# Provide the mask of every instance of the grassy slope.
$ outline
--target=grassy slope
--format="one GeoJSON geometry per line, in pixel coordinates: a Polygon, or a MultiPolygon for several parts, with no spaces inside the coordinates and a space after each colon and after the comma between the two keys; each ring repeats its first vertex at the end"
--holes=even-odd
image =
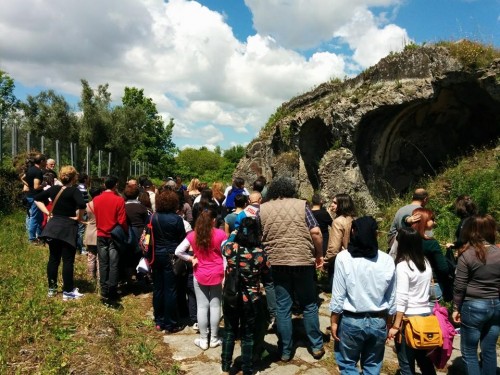
{"type": "Polygon", "coordinates": [[[87,295],[82,300],[63,302],[61,294],[51,299],[47,298],[46,271],[48,247],[27,246],[24,225],[24,213],[18,213],[1,219],[0,232],[0,348],[0,374],[26,373],[55,374],[77,373],[82,374],[137,374],[143,369],[144,373],[167,374],[178,374],[176,363],[172,361],[166,345],[161,345],[161,335],[155,333],[152,321],[146,315],[151,306],[151,298],[141,298],[131,295],[123,298],[124,310],[118,311],[106,308],[99,302],[95,284],[86,274],[86,257],[77,255],[75,270],[76,286],[87,295]]]}
{"type": "MultiPolygon", "coordinates": [[[[435,178],[422,182],[422,186],[426,188],[430,195],[430,201],[427,207],[434,211],[436,215],[437,227],[434,231],[435,236],[441,244],[448,242],[454,242],[455,231],[460,219],[454,214],[454,204],[456,197],[462,194],[469,194],[477,204],[481,213],[488,213],[493,215],[500,224],[500,154],[499,148],[487,150],[479,150],[468,157],[461,160],[457,163],[449,162],[450,166],[435,178]]],[[[411,193],[404,197],[396,199],[388,205],[382,208],[380,216],[382,221],[379,226],[382,231],[382,235],[379,243],[382,249],[387,242],[385,233],[389,228],[396,211],[402,206],[411,201],[411,193]]]]}

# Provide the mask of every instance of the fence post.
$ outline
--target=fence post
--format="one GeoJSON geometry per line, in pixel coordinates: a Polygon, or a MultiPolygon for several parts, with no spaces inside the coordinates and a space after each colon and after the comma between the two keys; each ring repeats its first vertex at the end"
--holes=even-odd
{"type": "Polygon", "coordinates": [[[14,159],[17,153],[17,126],[14,124],[13,123],[12,130],[12,152],[12,159],[14,159]]]}
{"type": "Polygon", "coordinates": [[[107,174],[108,176],[112,173],[110,172],[111,166],[111,152],[108,152],[108,172],[107,174]]]}
{"type": "Polygon", "coordinates": [[[129,160],[129,177],[133,176],[132,175],[132,162],[133,161],[129,160]]]}
{"type": "Polygon", "coordinates": [[[60,162],[59,145],[59,140],[56,140],[56,164],[59,168],[60,166],[60,162]]]}
{"type": "Polygon", "coordinates": [[[137,176],[137,162],[138,161],[134,160],[134,175],[137,176]]]}
{"type": "Polygon", "coordinates": [[[73,144],[74,143],[70,142],[70,155],[71,165],[74,166],[73,150],[73,144]]]}
{"type": "Polygon", "coordinates": [[[31,147],[30,146],[30,133],[28,130],[27,135],[27,139],[26,143],[27,147],[27,152],[29,155],[31,147]]]}
{"type": "Polygon", "coordinates": [[[76,169],[77,162],[78,164],[77,157],[77,144],[75,143],[73,143],[73,150],[74,162],[73,167],[74,165],[76,169]]]}
{"type": "Polygon", "coordinates": [[[90,175],[89,168],[89,160],[90,152],[90,148],[88,145],[86,148],[86,171],[87,175],[90,175]]]}
{"type": "Polygon", "coordinates": [[[98,176],[100,179],[101,175],[101,150],[99,150],[98,153],[98,176]]]}
{"type": "Polygon", "coordinates": [[[45,138],[42,134],[41,139],[41,153],[44,154],[44,142],[45,138]]]}

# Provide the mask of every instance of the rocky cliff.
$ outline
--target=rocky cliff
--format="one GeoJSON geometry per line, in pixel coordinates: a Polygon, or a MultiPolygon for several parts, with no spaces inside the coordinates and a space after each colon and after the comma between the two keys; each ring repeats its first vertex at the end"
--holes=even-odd
{"type": "Polygon", "coordinates": [[[477,57],[485,57],[475,50],[476,59],[468,60],[467,50],[457,52],[447,46],[411,47],[398,54],[389,55],[374,66],[355,77],[344,81],[334,80],[321,85],[312,91],[284,103],[271,118],[258,137],[248,145],[245,156],[240,162],[235,173],[250,182],[262,174],[269,180],[277,176],[290,176],[298,181],[301,197],[309,198],[314,191],[319,191],[327,201],[338,193],[346,192],[352,195],[360,208],[366,212],[374,212],[377,208],[376,202],[404,192],[419,182],[422,177],[435,174],[444,163],[468,152],[473,147],[494,145],[500,135],[500,62],[498,50],[493,50],[491,58],[478,67],[477,57]]]}

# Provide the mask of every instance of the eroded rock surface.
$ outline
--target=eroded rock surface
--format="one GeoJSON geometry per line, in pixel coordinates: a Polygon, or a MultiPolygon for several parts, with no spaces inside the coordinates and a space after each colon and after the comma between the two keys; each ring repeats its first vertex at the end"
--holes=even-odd
{"type": "Polygon", "coordinates": [[[328,200],[338,193],[349,192],[366,212],[375,212],[375,199],[388,199],[414,186],[423,176],[433,175],[449,160],[464,154],[473,147],[494,145],[500,135],[500,59],[494,60],[487,68],[475,69],[463,65],[443,47],[432,46],[414,48],[384,58],[376,65],[352,79],[341,82],[329,82],[282,105],[276,115],[277,120],[264,128],[258,138],[251,142],[234,175],[243,177],[250,183],[262,174],[269,180],[278,176],[289,176],[296,179],[302,196],[308,198],[317,190],[328,200]]]}

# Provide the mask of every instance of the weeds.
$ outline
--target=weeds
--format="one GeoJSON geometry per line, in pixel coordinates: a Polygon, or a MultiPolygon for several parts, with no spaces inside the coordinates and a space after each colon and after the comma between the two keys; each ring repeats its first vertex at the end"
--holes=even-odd
{"type": "Polygon", "coordinates": [[[493,60],[500,57],[500,50],[491,45],[484,44],[479,42],[464,39],[456,42],[449,42],[445,41],[437,43],[438,46],[442,46],[448,49],[451,55],[458,59],[463,65],[472,68],[483,68],[491,64],[493,60]]]}
{"type": "Polygon", "coordinates": [[[154,333],[152,321],[145,316],[151,305],[151,298],[136,298],[132,295],[123,298],[125,312],[108,309],[101,304],[99,297],[95,292],[95,283],[88,278],[86,271],[86,259],[78,254],[75,263],[75,284],[86,296],[81,300],[63,302],[60,292],[55,298],[47,298],[46,266],[48,255],[48,247],[28,246],[24,225],[24,212],[15,212],[14,214],[3,216],[0,228],[0,329],[0,374],[32,373],[41,374],[61,374],[78,373],[101,374],[135,374],[143,372],[147,374],[181,374],[180,367],[173,362],[166,346],[161,344],[161,339],[154,333]]]}

